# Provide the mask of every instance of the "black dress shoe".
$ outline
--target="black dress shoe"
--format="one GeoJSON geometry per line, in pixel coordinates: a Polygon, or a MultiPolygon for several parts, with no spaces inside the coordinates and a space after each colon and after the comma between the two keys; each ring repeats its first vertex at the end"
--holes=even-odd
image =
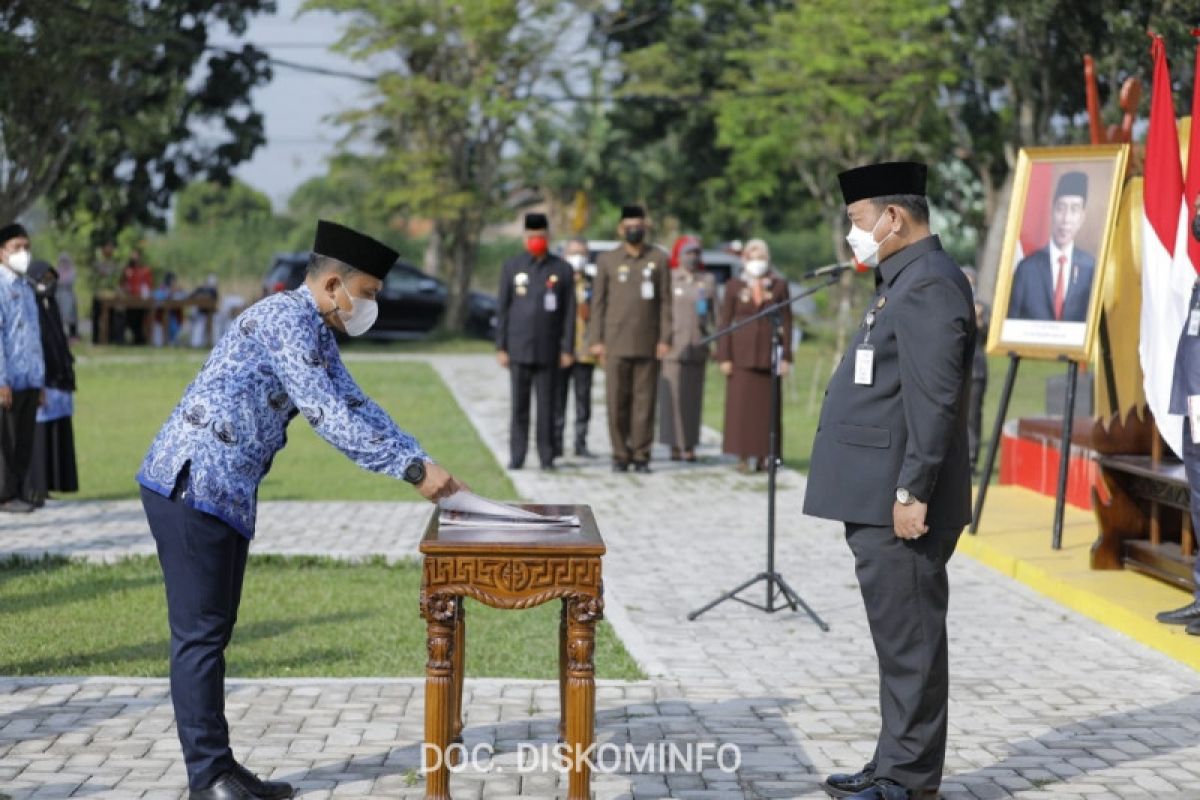
{"type": "Polygon", "coordinates": [[[579,457],[588,458],[594,457],[594,454],[587,448],[586,444],[576,444],[575,449],[575,455],[579,457]]]}
{"type": "Polygon", "coordinates": [[[856,793],[848,796],[848,800],[915,800],[915,795],[906,788],[887,779],[878,779],[871,786],[856,793]]]}
{"type": "Polygon", "coordinates": [[[241,764],[236,764],[235,769],[246,784],[250,786],[256,795],[277,800],[294,797],[294,789],[291,784],[279,781],[268,781],[260,779],[241,764]]]}
{"type": "Polygon", "coordinates": [[[831,774],[821,786],[830,797],[839,798],[847,797],[871,787],[874,782],[874,771],[877,764],[873,761],[867,763],[860,772],[852,774],[831,774]]]}
{"type": "Polygon", "coordinates": [[[647,474],[651,473],[651,468],[647,462],[634,462],[634,472],[642,474],[647,474]]]}
{"type": "Polygon", "coordinates": [[[547,463],[541,464],[540,469],[546,472],[553,472],[557,471],[557,467],[552,463],[547,463]]]}
{"type": "Polygon", "coordinates": [[[507,466],[508,470],[520,470],[523,466],[523,462],[519,462],[511,459],[507,466]]]}
{"type": "Polygon", "coordinates": [[[1156,615],[1157,621],[1167,624],[1176,624],[1189,625],[1194,622],[1200,621],[1200,601],[1193,601],[1192,603],[1180,608],[1168,611],[1161,612],[1156,615]]]}
{"type": "Polygon", "coordinates": [[[612,471],[620,473],[628,472],[629,468],[629,464],[626,462],[618,462],[614,461],[612,465],[612,471]]]}
{"type": "Polygon", "coordinates": [[[235,769],[224,773],[206,789],[189,791],[189,800],[279,800],[292,797],[294,793],[293,787],[287,783],[261,781],[250,773],[245,768],[238,765],[235,769]]]}

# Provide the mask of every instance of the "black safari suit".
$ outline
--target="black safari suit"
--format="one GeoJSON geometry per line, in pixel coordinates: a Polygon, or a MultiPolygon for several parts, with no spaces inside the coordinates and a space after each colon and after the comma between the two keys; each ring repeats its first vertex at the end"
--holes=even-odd
{"type": "Polygon", "coordinates": [[[889,778],[917,792],[940,786],[946,746],[948,683],[946,616],[949,591],[945,566],[970,515],[970,481],[967,426],[972,357],[977,333],[971,289],[958,264],[942,249],[938,238],[930,235],[881,261],[876,272],[877,291],[869,309],[875,316],[868,343],[874,347],[873,385],[854,384],[856,351],[868,336],[866,319],[830,382],[815,438],[804,506],[806,514],[844,521],[880,665],[882,727],[875,754],[876,776],[889,778]],[[928,533],[915,540],[899,539],[892,528],[895,490],[901,486],[928,505],[928,533]]]}
{"type": "Polygon", "coordinates": [[[528,445],[531,387],[537,395],[537,449],[542,466],[552,464],[554,457],[554,421],[556,410],[556,383],[561,355],[574,353],[575,299],[573,269],[566,261],[556,256],[548,255],[539,260],[526,252],[507,260],[502,269],[498,293],[497,350],[508,352],[511,388],[510,459],[513,466],[523,466],[528,445]],[[554,295],[554,310],[547,310],[546,294],[554,295]]]}

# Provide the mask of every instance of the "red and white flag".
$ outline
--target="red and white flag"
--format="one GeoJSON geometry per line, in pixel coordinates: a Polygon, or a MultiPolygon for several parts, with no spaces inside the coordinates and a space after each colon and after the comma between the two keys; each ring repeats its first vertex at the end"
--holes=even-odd
{"type": "Polygon", "coordinates": [[[1186,238],[1190,216],[1185,197],[1176,121],[1165,49],[1161,37],[1152,34],[1153,80],[1145,161],[1142,278],[1142,300],[1139,353],[1143,374],[1145,396],[1161,435],[1175,453],[1182,456],[1183,418],[1168,414],[1177,344],[1186,319],[1191,288],[1196,274],[1191,265],[1186,238]]]}
{"type": "MultiPolygon", "coordinates": [[[[1200,113],[1200,44],[1198,44],[1195,60],[1195,74],[1192,103],[1192,119],[1189,142],[1187,164],[1187,172],[1184,184],[1185,221],[1182,234],[1186,244],[1186,249],[1177,250],[1175,258],[1186,260],[1188,267],[1196,273],[1200,273],[1200,241],[1188,233],[1195,200],[1200,191],[1200,122],[1197,118],[1200,113]]],[[[1200,38],[1200,28],[1192,30],[1193,37],[1200,38]]]]}

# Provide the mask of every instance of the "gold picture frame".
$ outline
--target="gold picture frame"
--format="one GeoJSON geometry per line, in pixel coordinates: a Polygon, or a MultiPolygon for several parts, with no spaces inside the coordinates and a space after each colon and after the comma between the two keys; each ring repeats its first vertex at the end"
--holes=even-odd
{"type": "Polygon", "coordinates": [[[1128,144],[1025,148],[1019,152],[998,272],[986,352],[1040,359],[1090,361],[1098,332],[1104,278],[1129,156],[1128,144]]]}

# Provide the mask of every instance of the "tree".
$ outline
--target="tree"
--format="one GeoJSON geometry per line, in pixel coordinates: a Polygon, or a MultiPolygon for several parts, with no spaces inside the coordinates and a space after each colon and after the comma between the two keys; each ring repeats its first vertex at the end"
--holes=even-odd
{"type": "Polygon", "coordinates": [[[460,330],[465,320],[467,294],[478,254],[481,229],[502,203],[505,189],[503,161],[518,125],[535,102],[534,90],[552,68],[563,69],[556,43],[573,16],[573,4],[548,0],[464,0],[454,3],[431,3],[420,0],[309,0],[305,8],[346,13],[349,19],[337,48],[372,67],[386,60],[391,66],[379,70],[370,106],[341,116],[352,125],[353,135],[373,144],[372,164],[381,205],[393,213],[426,216],[433,220],[434,264],[447,269],[451,294],[444,325],[451,330],[460,330]]]}
{"type": "MultiPolygon", "coordinates": [[[[328,219],[337,221],[359,230],[380,232],[389,229],[389,213],[379,201],[379,186],[377,177],[373,173],[373,160],[354,153],[340,153],[330,160],[326,174],[311,178],[303,182],[293,191],[288,200],[288,215],[306,225],[317,219],[328,219]]],[[[380,237],[394,244],[402,243],[397,239],[388,240],[386,233],[380,237]]]]}
{"type": "MultiPolygon", "coordinates": [[[[566,230],[562,222],[579,222],[585,229],[591,220],[592,212],[601,196],[598,191],[612,170],[612,165],[606,160],[620,134],[614,130],[608,111],[602,103],[585,100],[577,102],[544,104],[532,108],[529,122],[517,131],[517,151],[509,166],[510,183],[536,188],[549,208],[553,230],[566,230]],[[575,220],[573,212],[581,192],[585,201],[583,218],[575,220]]],[[[595,68],[589,77],[592,97],[601,97],[604,87],[601,70],[595,68]]],[[[571,90],[563,86],[564,94],[571,90]]]]}
{"type": "Polygon", "coordinates": [[[619,202],[643,198],[651,208],[676,215],[685,228],[727,236],[744,236],[774,205],[787,206],[796,195],[785,179],[776,186],[781,191],[768,201],[735,206],[735,191],[729,180],[729,151],[719,143],[713,94],[721,87],[741,84],[752,90],[757,81],[732,54],[755,47],[760,25],[772,12],[795,5],[787,0],[628,0],[612,13],[595,15],[595,37],[608,54],[617,56],[619,66],[610,117],[614,133],[603,161],[617,167],[608,169],[601,191],[619,202]]]}
{"type": "Polygon", "coordinates": [[[8,68],[0,92],[0,219],[14,219],[43,197],[54,216],[67,224],[79,213],[87,217],[96,243],[135,223],[161,228],[173,194],[196,177],[227,183],[232,167],[248,158],[264,140],[261,116],[250,107],[250,90],[270,79],[266,54],[249,45],[235,51],[209,47],[209,27],[220,22],[236,34],[243,32],[250,15],[274,10],[274,0],[95,0],[84,5],[75,0],[10,0],[0,6],[0,64],[21,66],[15,70],[8,68]]]}
{"type": "MultiPolygon", "coordinates": [[[[774,196],[785,170],[794,173],[821,207],[832,235],[834,250],[846,259],[844,207],[836,174],[863,163],[909,157],[936,161],[944,141],[944,114],[938,106],[938,87],[951,79],[950,56],[939,26],[948,8],[925,0],[863,0],[850,6],[842,0],[809,0],[801,8],[776,12],[757,26],[755,46],[730,55],[754,78],[751,84],[729,84],[717,102],[718,143],[730,150],[730,174],[740,202],[751,203],[774,196]]],[[[843,336],[849,316],[850,288],[847,280],[839,306],[839,334],[843,336]]]]}
{"type": "Polygon", "coordinates": [[[270,200],[265,194],[236,179],[226,187],[214,182],[197,182],[191,184],[177,194],[175,208],[175,225],[181,227],[212,227],[231,222],[251,224],[265,220],[272,216],[272,208],[270,200]]]}

